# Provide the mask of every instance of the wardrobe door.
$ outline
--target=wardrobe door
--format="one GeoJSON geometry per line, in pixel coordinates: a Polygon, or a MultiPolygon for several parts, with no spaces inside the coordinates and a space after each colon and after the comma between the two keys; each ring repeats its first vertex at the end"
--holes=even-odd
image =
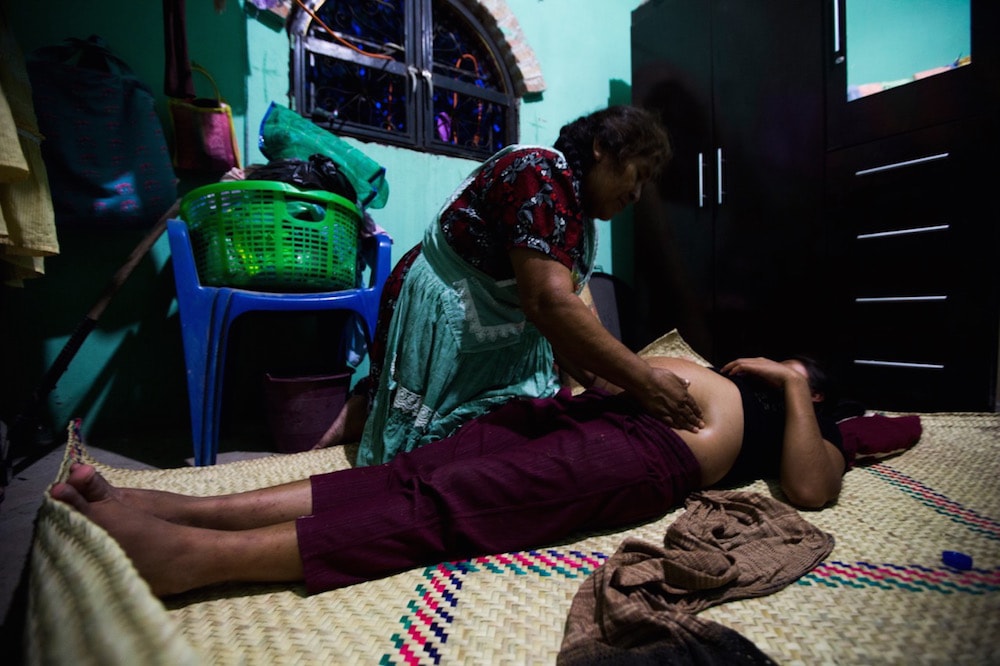
{"type": "Polygon", "coordinates": [[[633,104],[657,111],[668,128],[675,156],[656,181],[646,186],[634,212],[634,278],[637,338],[633,346],[640,347],[673,328],[678,328],[687,341],[705,358],[712,358],[711,318],[714,299],[714,207],[709,167],[712,158],[712,72],[710,4],[685,0],[654,0],[633,11],[632,34],[632,58],[633,104]]]}
{"type": "Polygon", "coordinates": [[[822,116],[824,102],[821,3],[792,0],[715,0],[712,5],[714,136],[722,182],[715,187],[721,194],[715,208],[715,361],[750,355],[781,356],[800,351],[823,353],[826,347],[823,310],[827,291],[826,242],[822,220],[823,170],[825,151],[822,116]]]}
{"type": "Polygon", "coordinates": [[[823,330],[815,324],[826,292],[825,239],[821,216],[824,151],[822,126],[823,94],[820,3],[804,3],[797,0],[714,0],[707,2],[654,0],[633,12],[633,101],[660,111],[671,133],[676,155],[657,183],[645,191],[635,211],[635,279],[640,321],[649,338],[676,326],[699,352],[717,364],[744,355],[774,355],[824,348],[823,330]]]}

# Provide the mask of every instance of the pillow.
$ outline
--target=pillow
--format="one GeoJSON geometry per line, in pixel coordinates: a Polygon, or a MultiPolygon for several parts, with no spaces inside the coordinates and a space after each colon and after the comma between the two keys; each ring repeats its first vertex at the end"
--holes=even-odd
{"type": "Polygon", "coordinates": [[[637,353],[640,357],[653,356],[663,356],[684,358],[706,367],[712,367],[710,363],[691,348],[686,341],[682,338],[677,329],[673,329],[648,345],[637,353]]]}
{"type": "Polygon", "coordinates": [[[867,416],[858,416],[845,419],[837,423],[843,438],[844,451],[850,459],[851,453],[857,459],[872,458],[877,459],[900,453],[914,446],[922,435],[922,424],[918,415],[891,416],[874,414],[867,416]]]}

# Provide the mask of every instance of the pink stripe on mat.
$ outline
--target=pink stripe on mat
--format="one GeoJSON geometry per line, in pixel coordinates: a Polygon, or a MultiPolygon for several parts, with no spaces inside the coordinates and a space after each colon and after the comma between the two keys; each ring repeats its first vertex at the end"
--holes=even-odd
{"type": "Polygon", "coordinates": [[[464,577],[475,573],[551,576],[561,576],[572,579],[583,579],[609,558],[607,554],[596,552],[566,551],[548,549],[541,551],[526,551],[486,556],[427,567],[423,573],[428,582],[419,584],[416,589],[416,598],[407,603],[409,613],[399,619],[404,631],[394,633],[390,639],[398,651],[394,654],[384,654],[378,663],[382,666],[414,665],[429,657],[435,665],[441,662],[441,648],[448,640],[448,628],[454,621],[464,577]]]}
{"type": "Polygon", "coordinates": [[[979,534],[993,540],[1000,540],[1000,522],[979,514],[972,509],[968,508],[936,491],[919,481],[882,463],[877,463],[865,469],[879,477],[955,522],[963,524],[979,534]]]}

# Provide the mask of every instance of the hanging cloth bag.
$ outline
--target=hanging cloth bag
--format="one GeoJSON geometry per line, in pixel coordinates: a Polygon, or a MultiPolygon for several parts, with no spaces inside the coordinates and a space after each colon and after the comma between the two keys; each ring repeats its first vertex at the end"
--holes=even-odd
{"type": "Polygon", "coordinates": [[[177,199],[176,180],[162,126],[154,108],[154,97],[149,87],[139,79],[127,63],[112,52],[101,37],[94,35],[86,39],[69,38],[58,45],[42,47],[28,55],[27,66],[39,128],[44,137],[41,147],[50,185],[57,226],[150,227],[177,199]]]}
{"type": "Polygon", "coordinates": [[[240,157],[231,107],[222,99],[214,79],[204,67],[191,63],[190,69],[206,78],[214,91],[214,97],[168,98],[168,106],[173,135],[173,165],[177,170],[221,174],[234,167],[240,167],[240,157]]]}
{"type": "Polygon", "coordinates": [[[190,62],[185,17],[185,0],[162,0],[165,53],[164,91],[168,99],[168,112],[173,132],[172,157],[174,167],[181,171],[219,176],[232,168],[241,166],[231,107],[223,101],[216,82],[206,69],[190,62]],[[214,97],[197,97],[192,72],[197,72],[206,78],[214,90],[214,97]]]}

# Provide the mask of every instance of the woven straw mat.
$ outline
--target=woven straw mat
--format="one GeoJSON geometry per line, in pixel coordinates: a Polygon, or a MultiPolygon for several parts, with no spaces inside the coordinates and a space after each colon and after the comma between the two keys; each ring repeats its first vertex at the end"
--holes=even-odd
{"type": "MultiPolygon", "coordinates": [[[[307,597],[302,586],[235,584],[173,597],[165,604],[153,597],[117,544],[101,529],[61,503],[46,497],[39,512],[31,565],[27,657],[29,663],[176,664],[554,664],[569,606],[583,579],[613,553],[626,535],[658,543],[679,509],[657,521],[617,533],[588,536],[532,551],[497,555],[421,568],[382,580],[307,597]]],[[[701,614],[738,631],[781,664],[1000,664],[1000,415],[968,413],[922,414],[922,440],[907,453],[848,471],[839,503],[804,517],[836,537],[832,556],[797,582],[774,595],[712,607],[701,614]],[[944,565],[942,551],[960,551],[973,557],[973,568],[964,572],[944,565]]],[[[263,487],[350,465],[344,447],[206,467],[164,470],[122,470],[92,460],[73,428],[60,478],[64,478],[73,457],[92,463],[114,484],[204,495],[263,487]]],[[[766,482],[756,482],[744,488],[768,494],[773,492],[766,482]]]]}

